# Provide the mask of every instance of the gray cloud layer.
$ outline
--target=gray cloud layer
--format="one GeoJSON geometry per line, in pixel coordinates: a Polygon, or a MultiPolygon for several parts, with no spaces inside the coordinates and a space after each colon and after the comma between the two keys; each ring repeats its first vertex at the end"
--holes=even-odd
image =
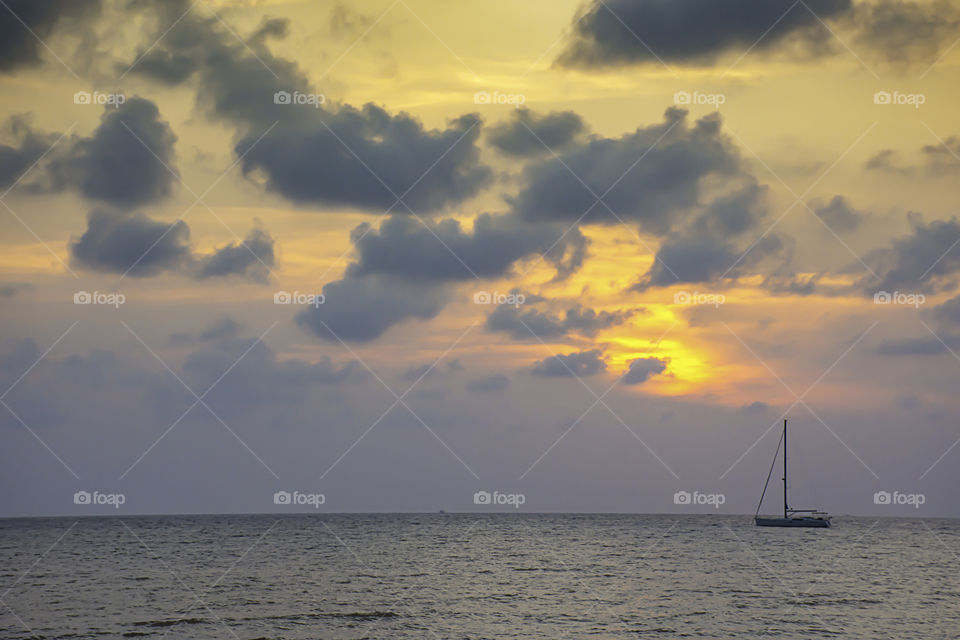
{"type": "Polygon", "coordinates": [[[152,276],[164,272],[182,273],[199,279],[231,275],[242,276],[260,282],[267,282],[269,273],[268,268],[274,264],[273,240],[266,231],[255,227],[242,243],[228,244],[208,254],[194,254],[190,248],[190,229],[181,219],[170,224],[151,219],[142,213],[126,213],[109,209],[95,209],[89,213],[87,230],[69,245],[71,260],[75,266],[96,271],[141,277],[152,276]]]}

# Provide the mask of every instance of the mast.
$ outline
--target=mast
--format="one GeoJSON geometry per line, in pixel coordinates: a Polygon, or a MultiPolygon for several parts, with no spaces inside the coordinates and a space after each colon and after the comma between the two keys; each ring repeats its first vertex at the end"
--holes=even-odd
{"type": "Polygon", "coordinates": [[[783,468],[784,501],[784,519],[788,518],[787,478],[787,419],[784,419],[783,444],[784,449],[783,468]]]}

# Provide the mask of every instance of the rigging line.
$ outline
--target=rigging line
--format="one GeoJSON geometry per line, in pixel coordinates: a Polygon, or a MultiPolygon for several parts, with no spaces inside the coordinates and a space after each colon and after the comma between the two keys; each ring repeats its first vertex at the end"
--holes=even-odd
{"type": "Polygon", "coordinates": [[[772,472],[777,460],[777,456],[779,452],[781,444],[783,440],[784,435],[785,434],[781,433],[781,437],[778,441],[778,445],[776,450],[775,455],[772,461],[760,500],[757,509],[755,513],[755,517],[758,515],[767,489],[772,472]]]}

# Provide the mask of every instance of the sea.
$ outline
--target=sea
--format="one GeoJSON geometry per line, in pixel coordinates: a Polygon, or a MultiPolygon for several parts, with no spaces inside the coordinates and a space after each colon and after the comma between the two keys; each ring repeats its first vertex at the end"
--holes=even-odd
{"type": "Polygon", "coordinates": [[[960,638],[960,520],[836,518],[833,529],[757,528],[749,516],[599,515],[517,514],[381,514],[253,515],[0,519],[0,637],[7,639],[259,639],[282,640],[359,639],[760,638],[960,638]]]}

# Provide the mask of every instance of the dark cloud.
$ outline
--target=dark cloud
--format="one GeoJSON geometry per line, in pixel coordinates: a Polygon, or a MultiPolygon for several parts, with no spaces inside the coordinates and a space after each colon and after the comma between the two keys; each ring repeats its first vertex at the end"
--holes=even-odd
{"type": "Polygon", "coordinates": [[[72,264],[96,271],[130,275],[134,277],[148,277],[164,272],[175,272],[202,279],[217,276],[237,275],[265,283],[268,273],[266,267],[273,265],[273,241],[267,232],[256,228],[249,234],[243,244],[229,244],[207,255],[196,255],[191,251],[189,227],[180,219],[170,224],[154,220],[141,213],[126,213],[108,209],[95,209],[88,214],[87,230],[78,238],[69,243],[72,264]],[[254,256],[254,251],[264,263],[254,256]]]}
{"type": "Polygon", "coordinates": [[[53,190],[75,187],[85,196],[117,206],[130,207],[159,200],[169,195],[175,179],[174,154],[177,138],[166,121],[161,120],[159,110],[153,102],[133,96],[117,108],[106,106],[99,126],[90,138],[72,138],[67,150],[50,161],[48,169],[53,190]]]}
{"type": "Polygon", "coordinates": [[[722,182],[733,190],[745,188],[744,182],[756,182],[745,174],[737,149],[723,133],[720,115],[711,114],[689,125],[686,110],[671,108],[666,111],[664,121],[617,138],[593,138],[560,154],[560,158],[550,158],[530,166],[524,172],[526,185],[512,202],[514,210],[526,220],[559,219],[570,222],[582,219],[583,224],[619,224],[617,217],[628,223],[637,223],[647,232],[665,234],[683,218],[701,210],[711,183],[722,182]],[[595,198],[605,193],[604,201],[617,215],[612,214],[595,198]]]}
{"type": "Polygon", "coordinates": [[[516,109],[507,122],[490,127],[487,137],[489,143],[504,154],[523,157],[543,155],[561,151],[569,146],[580,136],[585,133],[587,128],[581,117],[573,111],[553,112],[541,115],[524,108],[516,109]]]}
{"type": "Polygon", "coordinates": [[[816,202],[810,203],[815,213],[828,227],[837,233],[845,233],[853,231],[858,228],[864,217],[863,213],[853,208],[847,199],[841,195],[837,195],[827,204],[816,202]]]}
{"type": "Polygon", "coordinates": [[[202,279],[210,277],[233,275],[243,275],[254,281],[265,282],[269,281],[270,269],[274,264],[274,240],[265,229],[253,228],[243,241],[229,244],[216,250],[212,254],[200,257],[196,276],[202,279]]]}
{"type": "MultiPolygon", "coordinates": [[[[132,71],[169,84],[196,83],[199,103],[211,116],[231,122],[237,129],[236,153],[243,156],[241,167],[245,175],[262,181],[265,187],[294,202],[342,206],[383,211],[395,204],[397,195],[418,214],[432,212],[467,199],[489,182],[493,173],[479,161],[480,118],[473,114],[452,119],[445,128],[431,130],[407,113],[392,114],[371,103],[358,108],[350,105],[333,105],[318,97],[313,104],[297,104],[299,96],[319,96],[296,63],[274,56],[266,45],[268,39],[284,37],[286,30],[284,21],[267,21],[243,44],[214,18],[205,18],[191,11],[155,48],[140,52],[143,57],[132,71]]],[[[162,9],[158,35],[180,17],[183,3],[173,3],[177,10],[162,9]]],[[[398,204],[397,212],[407,211],[403,204],[398,204]]]]}
{"type": "Polygon", "coordinates": [[[500,305],[487,317],[486,326],[488,330],[508,333],[516,339],[526,340],[539,338],[545,340],[559,337],[572,333],[593,336],[600,330],[623,323],[634,311],[599,312],[578,306],[567,309],[563,315],[558,317],[535,309],[524,310],[508,305],[500,305]]]}
{"type": "Polygon", "coordinates": [[[0,6],[0,72],[8,73],[23,67],[32,67],[40,65],[45,48],[43,43],[57,30],[63,30],[76,23],[99,13],[101,6],[101,0],[5,0],[4,6],[0,6]]]}
{"type": "Polygon", "coordinates": [[[349,277],[325,284],[322,291],[325,297],[324,303],[304,310],[296,318],[297,324],[311,331],[320,338],[331,341],[348,340],[363,342],[374,340],[395,324],[411,319],[427,320],[435,317],[445,305],[451,293],[447,287],[413,282],[389,276],[374,275],[362,277],[349,277]]]}
{"type": "Polygon", "coordinates": [[[743,247],[716,236],[702,234],[686,235],[681,234],[667,239],[658,249],[656,261],[632,289],[642,291],[651,287],[664,286],[680,283],[704,283],[719,280],[721,276],[732,279],[756,269],[765,259],[780,255],[784,248],[783,241],[777,236],[769,235],[757,241],[752,247],[748,244],[743,247]]]}
{"type": "Polygon", "coordinates": [[[494,374],[487,377],[471,381],[466,386],[467,390],[477,393],[493,393],[506,391],[510,386],[510,380],[505,374],[494,374]]]}
{"type": "Polygon", "coordinates": [[[532,374],[549,377],[583,377],[596,374],[606,370],[606,363],[602,358],[601,350],[587,350],[589,351],[576,352],[564,355],[556,355],[537,362],[532,369],[532,374]]]}
{"type": "Polygon", "coordinates": [[[869,158],[864,167],[869,171],[878,171],[895,174],[908,175],[913,172],[912,168],[899,165],[896,161],[898,155],[897,152],[891,149],[882,149],[869,158]]]}
{"type": "Polygon", "coordinates": [[[880,0],[858,3],[851,17],[852,27],[854,31],[853,46],[866,46],[887,61],[896,64],[908,64],[919,61],[933,64],[941,55],[941,51],[955,40],[960,22],[960,13],[954,3],[944,0],[936,0],[932,2],[915,2],[908,0],[880,0]]]}
{"type": "Polygon", "coordinates": [[[830,35],[817,18],[827,20],[850,10],[852,0],[807,0],[806,4],[796,4],[791,0],[659,0],[593,0],[575,20],[572,36],[557,61],[561,65],[571,67],[598,67],[650,62],[657,63],[658,59],[673,63],[711,63],[720,55],[731,51],[742,52],[751,47],[757,52],[763,52],[798,41],[808,53],[823,50],[830,35]]]}
{"type": "MultiPolygon", "coordinates": [[[[459,117],[442,130],[427,130],[416,120],[405,114],[391,115],[378,106],[368,104],[359,109],[344,105],[335,113],[317,113],[316,122],[303,127],[290,125],[282,121],[270,134],[253,147],[256,138],[245,137],[235,146],[238,154],[253,146],[241,162],[244,173],[263,171],[267,188],[295,202],[348,206],[385,211],[404,193],[403,201],[417,213],[428,213],[471,197],[490,181],[492,171],[479,163],[479,151],[476,142],[480,134],[479,117],[471,115],[459,117]]],[[[403,204],[396,211],[405,212],[403,204]]]]}
{"type": "Polygon", "coordinates": [[[957,286],[956,277],[960,267],[960,248],[955,244],[960,238],[960,222],[955,219],[925,223],[919,215],[911,214],[910,219],[913,229],[911,234],[893,240],[891,247],[871,251],[864,259],[880,277],[879,281],[871,276],[861,280],[860,285],[869,296],[878,291],[924,292],[928,293],[953,289],[957,286]]]}
{"type": "Polygon", "coordinates": [[[556,268],[557,279],[565,278],[580,267],[586,254],[586,239],[579,231],[566,229],[560,224],[530,224],[510,214],[496,216],[483,213],[474,220],[472,232],[465,232],[456,220],[417,220],[400,215],[388,217],[376,231],[366,224],[358,226],[351,234],[358,256],[347,268],[344,278],[324,285],[325,305],[300,313],[298,323],[326,339],[368,341],[377,338],[393,325],[411,319],[434,318],[452,298],[454,282],[505,276],[515,262],[527,256],[546,253],[546,260],[556,268]]]}
{"type": "Polygon", "coordinates": [[[30,125],[28,119],[22,116],[13,116],[4,124],[4,133],[15,141],[13,145],[0,145],[0,188],[5,190],[14,184],[54,143],[57,139],[57,135],[45,134],[34,131],[30,125]]]}
{"type": "Polygon", "coordinates": [[[89,213],[87,229],[80,238],[70,242],[71,261],[75,265],[97,271],[122,274],[128,271],[130,276],[139,277],[151,276],[166,271],[178,271],[187,267],[191,261],[189,228],[184,222],[177,220],[172,225],[154,220],[141,213],[126,214],[108,209],[95,209],[89,213]]]}
{"type": "Polygon", "coordinates": [[[937,177],[960,172],[960,137],[951,135],[943,144],[926,145],[921,149],[926,163],[925,168],[928,174],[937,177]]]}
{"type": "Polygon", "coordinates": [[[649,358],[638,358],[630,361],[628,371],[623,375],[622,380],[623,384],[632,385],[640,384],[646,381],[651,377],[663,373],[666,368],[666,362],[660,359],[651,357],[649,358]]]}
{"type": "Polygon", "coordinates": [[[934,316],[945,325],[956,325],[960,326],[960,296],[956,296],[936,306],[932,311],[934,316]]]}
{"type": "Polygon", "coordinates": [[[400,215],[391,216],[375,231],[366,223],[353,230],[352,235],[358,257],[347,269],[348,276],[358,277],[370,274],[390,274],[420,281],[454,281],[503,276],[516,261],[526,256],[546,253],[546,258],[557,270],[558,277],[564,277],[580,268],[586,252],[586,239],[577,228],[563,235],[567,229],[561,224],[530,224],[511,215],[481,214],[474,219],[472,233],[464,232],[458,220],[422,221],[400,215]]]}

